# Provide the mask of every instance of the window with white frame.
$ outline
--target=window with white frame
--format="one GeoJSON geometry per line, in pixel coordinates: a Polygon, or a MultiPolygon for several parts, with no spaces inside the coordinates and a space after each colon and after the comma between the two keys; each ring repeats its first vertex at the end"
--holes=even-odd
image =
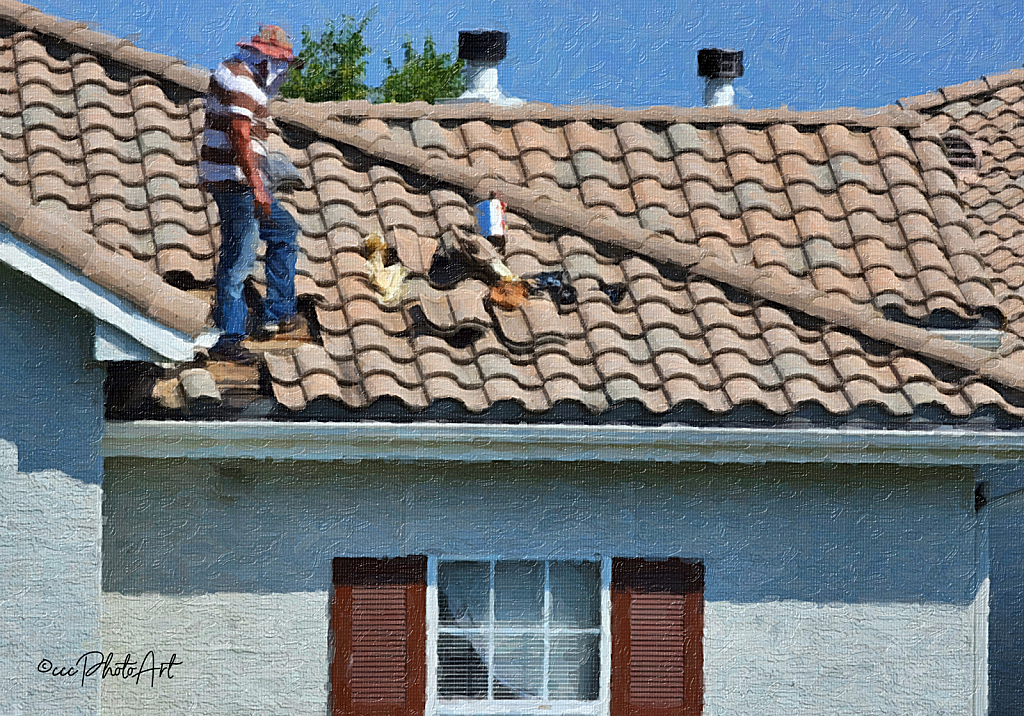
{"type": "Polygon", "coordinates": [[[609,663],[608,614],[608,588],[610,565],[599,560],[440,560],[432,560],[436,605],[432,627],[435,678],[428,680],[428,702],[437,714],[553,712],[587,714],[606,711],[607,689],[602,689],[602,665],[609,663]]]}
{"type": "Polygon", "coordinates": [[[335,716],[533,716],[544,714],[574,716],[701,716],[703,701],[703,652],[704,564],[677,558],[523,559],[482,558],[478,559],[414,555],[398,557],[338,557],[333,561],[333,588],[330,600],[330,713],[335,716]]]}

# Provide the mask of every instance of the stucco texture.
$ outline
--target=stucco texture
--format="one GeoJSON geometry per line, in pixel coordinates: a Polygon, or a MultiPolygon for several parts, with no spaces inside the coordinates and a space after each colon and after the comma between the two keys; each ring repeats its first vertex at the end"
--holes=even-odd
{"type": "MultiPolygon", "coordinates": [[[[1024,710],[1024,581],[1024,499],[1018,498],[989,508],[991,568],[990,665],[991,716],[1019,716],[1024,710]]],[[[1017,466],[1001,466],[983,470],[980,477],[990,483],[988,490],[990,497],[995,498],[1024,489],[1024,472],[1017,466]]]]}
{"type": "Polygon", "coordinates": [[[855,470],[767,466],[540,464],[462,466],[367,463],[316,465],[261,462],[110,459],[105,483],[104,636],[106,647],[174,651],[185,661],[173,684],[148,691],[103,684],[104,713],[277,713],[286,703],[289,713],[323,713],[327,690],[327,595],[332,557],[416,554],[522,557],[627,556],[699,558],[706,564],[705,714],[961,714],[969,711],[973,688],[977,528],[971,471],[859,467],[855,470]]]}
{"type": "Polygon", "coordinates": [[[100,574],[101,496],[102,368],[91,363],[92,321],[74,307],[25,278],[0,266],[0,376],[0,635],[0,714],[72,716],[99,713],[99,682],[91,679],[83,686],[76,679],[47,676],[36,670],[42,658],[59,665],[72,665],[83,652],[100,648],[100,574]]]}
{"type": "Polygon", "coordinates": [[[93,319],[81,309],[19,273],[0,265],[0,373],[0,438],[18,445],[21,470],[29,472],[56,468],[80,480],[99,484],[102,474],[100,450],[104,404],[102,387],[104,372],[102,365],[92,361],[93,319]]]}

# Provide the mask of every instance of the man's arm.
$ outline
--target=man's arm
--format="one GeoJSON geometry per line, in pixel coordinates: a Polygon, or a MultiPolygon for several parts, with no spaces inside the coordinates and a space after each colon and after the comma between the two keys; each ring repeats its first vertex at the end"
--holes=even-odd
{"type": "Polygon", "coordinates": [[[271,199],[263,184],[257,163],[256,156],[252,149],[250,138],[250,121],[244,117],[237,116],[232,118],[228,133],[229,140],[245,176],[253,190],[255,203],[255,211],[257,218],[270,217],[271,199]]]}

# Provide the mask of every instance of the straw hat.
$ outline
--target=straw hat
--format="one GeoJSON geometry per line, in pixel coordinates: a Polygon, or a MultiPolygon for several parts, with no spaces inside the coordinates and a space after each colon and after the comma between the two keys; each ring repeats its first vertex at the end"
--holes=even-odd
{"type": "Polygon", "coordinates": [[[256,50],[272,58],[293,61],[295,58],[292,50],[293,46],[286,33],[281,27],[274,25],[262,25],[260,29],[260,34],[252,37],[250,41],[242,40],[236,44],[240,47],[256,50]]]}

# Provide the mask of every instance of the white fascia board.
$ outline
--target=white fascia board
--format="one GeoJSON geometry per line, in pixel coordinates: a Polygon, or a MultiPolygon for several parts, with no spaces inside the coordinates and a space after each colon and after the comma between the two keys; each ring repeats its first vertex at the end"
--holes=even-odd
{"type": "Polygon", "coordinates": [[[1024,459],[1024,434],[943,429],[928,431],[881,430],[729,428],[676,426],[491,425],[487,424],[358,422],[344,423],[252,421],[145,421],[107,422],[103,442],[104,457],[189,458],[199,459],[244,458],[290,461],[351,461],[381,459],[402,461],[443,460],[461,462],[518,461],[635,461],[737,463],[795,463],[945,465],[970,465],[1016,463],[1024,459]]]}
{"type": "Polygon", "coordinates": [[[158,355],[136,341],[132,337],[102,321],[95,320],[93,357],[98,361],[105,362],[130,361],[137,361],[155,363],[163,361],[163,357],[158,355]]]}
{"type": "Polygon", "coordinates": [[[119,344],[119,350],[127,356],[136,355],[136,359],[146,360],[149,351],[165,360],[179,362],[193,360],[196,347],[204,337],[197,339],[163,325],[144,315],[128,302],[76,272],[65,263],[36,250],[18,239],[5,229],[0,228],[0,262],[44,285],[94,316],[98,321],[108,324],[131,340],[113,340],[109,334],[102,335],[98,332],[95,350],[97,360],[104,360],[110,343],[119,344]],[[147,350],[138,351],[139,345],[147,350]]]}

